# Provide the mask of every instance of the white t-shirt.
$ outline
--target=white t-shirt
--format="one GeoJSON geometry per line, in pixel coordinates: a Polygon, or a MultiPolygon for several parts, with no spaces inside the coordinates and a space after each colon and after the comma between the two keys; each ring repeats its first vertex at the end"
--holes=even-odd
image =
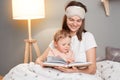
{"type": "MultiPolygon", "coordinates": [[[[82,39],[80,42],[75,34],[75,36],[72,36],[71,41],[71,49],[73,52],[75,56],[75,62],[80,62],[78,61],[85,62],[86,62],[86,51],[91,48],[96,47],[97,47],[97,45],[94,37],[92,33],[88,32],[84,32],[86,33],[82,33],[82,39]]],[[[54,48],[53,40],[49,45],[50,48],[54,48]]],[[[92,54],[92,53],[91,52],[91,54],[92,54]]]]}

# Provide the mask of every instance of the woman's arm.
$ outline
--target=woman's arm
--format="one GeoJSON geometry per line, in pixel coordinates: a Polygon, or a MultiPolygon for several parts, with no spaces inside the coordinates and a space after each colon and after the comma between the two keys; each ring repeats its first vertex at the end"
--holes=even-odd
{"type": "Polygon", "coordinates": [[[50,51],[50,47],[48,47],[41,56],[36,59],[36,63],[41,65],[42,66],[43,66],[43,62],[47,59],[48,52],[50,51]]]}
{"type": "Polygon", "coordinates": [[[86,53],[87,61],[91,62],[93,63],[89,66],[88,67],[88,68],[83,69],[71,68],[73,69],[68,69],[61,67],[56,67],[56,69],[57,69],[64,72],[70,72],[68,73],[72,72],[70,73],[76,72],[80,72],[90,74],[95,74],[96,70],[96,48],[93,48],[89,49],[86,53]]]}
{"type": "Polygon", "coordinates": [[[78,70],[81,72],[91,74],[95,74],[96,72],[96,48],[95,47],[90,49],[86,52],[87,61],[89,62],[93,62],[92,63],[89,67],[88,65],[88,68],[82,70],[78,70]]]}

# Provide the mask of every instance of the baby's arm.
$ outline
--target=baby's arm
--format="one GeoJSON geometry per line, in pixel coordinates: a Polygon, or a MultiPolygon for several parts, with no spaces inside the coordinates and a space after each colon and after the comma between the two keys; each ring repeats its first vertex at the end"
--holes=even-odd
{"type": "Polygon", "coordinates": [[[51,56],[55,57],[55,54],[53,49],[49,49],[51,50],[49,51],[47,56],[51,56]]]}
{"type": "Polygon", "coordinates": [[[40,56],[36,59],[36,63],[41,65],[42,66],[43,66],[43,62],[47,59],[48,54],[50,50],[50,48],[48,47],[41,56],[40,56]]]}
{"type": "Polygon", "coordinates": [[[74,55],[72,51],[69,51],[69,56],[67,60],[68,63],[71,63],[75,61],[74,55]]]}

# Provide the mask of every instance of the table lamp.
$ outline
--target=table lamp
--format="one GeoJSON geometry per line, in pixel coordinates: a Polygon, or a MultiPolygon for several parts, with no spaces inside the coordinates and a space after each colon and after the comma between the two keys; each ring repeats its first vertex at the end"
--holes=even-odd
{"type": "Polygon", "coordinates": [[[40,56],[40,52],[39,48],[37,44],[37,40],[33,39],[32,40],[31,31],[31,20],[33,19],[37,19],[44,18],[45,16],[44,4],[44,0],[12,0],[12,11],[13,19],[18,20],[27,20],[28,24],[28,39],[25,39],[25,48],[24,63],[30,62],[28,61],[32,62],[32,44],[34,48],[37,55],[38,56],[40,56]]]}

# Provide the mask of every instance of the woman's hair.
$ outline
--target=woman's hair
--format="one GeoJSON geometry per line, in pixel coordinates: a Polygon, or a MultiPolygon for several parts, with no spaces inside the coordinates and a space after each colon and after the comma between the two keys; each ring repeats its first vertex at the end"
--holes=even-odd
{"type": "Polygon", "coordinates": [[[71,38],[71,36],[67,31],[63,30],[59,30],[55,33],[54,38],[55,43],[56,42],[59,41],[59,40],[67,37],[71,38]]]}
{"type": "MultiPolygon", "coordinates": [[[[69,2],[65,8],[65,11],[68,7],[72,6],[76,6],[81,7],[85,10],[85,14],[87,11],[87,9],[85,5],[80,2],[76,1],[72,1],[70,2],[69,2]]],[[[76,34],[79,40],[81,41],[82,39],[82,32],[86,32],[85,27],[85,19],[86,18],[82,19],[82,24],[80,28],[79,29],[76,34]]],[[[68,26],[67,25],[67,17],[68,16],[64,15],[62,27],[62,29],[70,33],[70,30],[68,26]]]]}

